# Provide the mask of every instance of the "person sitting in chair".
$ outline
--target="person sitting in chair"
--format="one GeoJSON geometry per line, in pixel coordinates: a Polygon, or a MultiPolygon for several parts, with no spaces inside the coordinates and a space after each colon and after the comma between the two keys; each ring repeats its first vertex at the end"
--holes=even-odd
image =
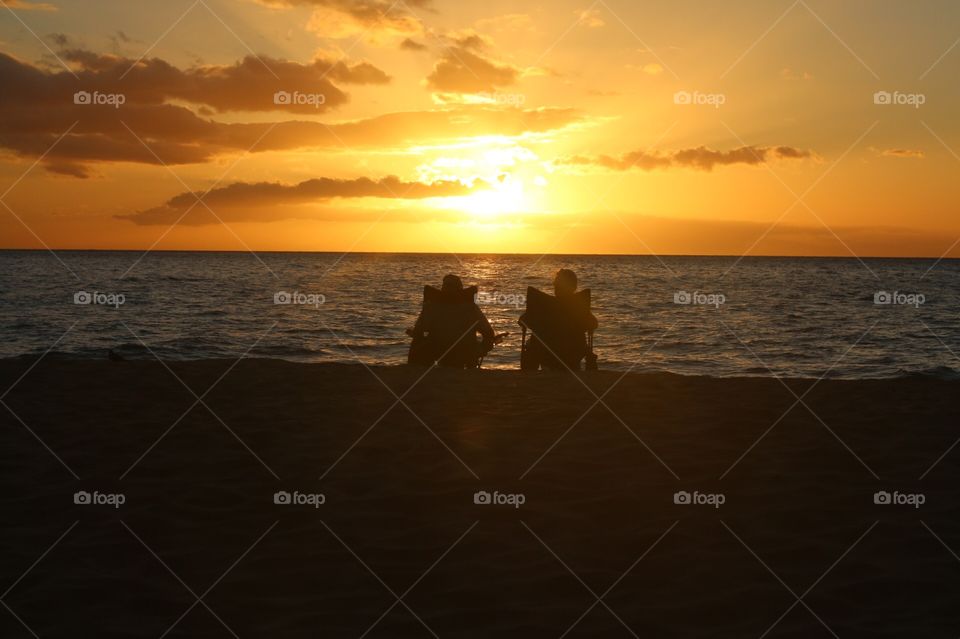
{"type": "Polygon", "coordinates": [[[528,288],[526,311],[519,320],[524,332],[524,342],[521,353],[521,370],[551,369],[560,370],[580,370],[581,363],[586,357],[588,370],[596,368],[596,357],[592,351],[592,335],[599,323],[590,310],[590,289],[577,292],[578,280],[576,274],[570,269],[561,269],[556,273],[553,282],[555,296],[551,296],[533,287],[528,288]],[[526,329],[531,330],[532,336],[526,341],[526,329]]]}
{"type": "Polygon", "coordinates": [[[441,290],[425,285],[422,310],[413,329],[406,332],[413,338],[407,363],[430,366],[435,362],[442,366],[461,368],[477,368],[482,357],[492,349],[497,338],[486,317],[475,301],[477,293],[477,287],[464,288],[462,281],[458,276],[451,274],[444,277],[441,290]],[[476,340],[478,332],[483,341],[476,340]]]}

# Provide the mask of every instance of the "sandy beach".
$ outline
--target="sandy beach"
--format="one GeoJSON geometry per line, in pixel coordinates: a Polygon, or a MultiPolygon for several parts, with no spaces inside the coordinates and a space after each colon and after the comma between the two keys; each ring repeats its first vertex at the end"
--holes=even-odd
{"type": "Polygon", "coordinates": [[[947,547],[960,550],[960,453],[948,451],[958,436],[957,382],[923,378],[877,381],[723,379],[602,372],[584,375],[299,364],[265,360],[180,362],[48,360],[31,360],[4,360],[0,366],[6,406],[2,413],[3,601],[10,610],[0,616],[3,637],[30,636],[27,626],[43,637],[122,636],[360,637],[556,637],[560,636],[743,637],[947,637],[960,630],[960,562],[947,547]],[[899,504],[875,504],[876,491],[888,491],[899,504]],[[78,490],[91,494],[90,503],[74,503],[78,490]]]}

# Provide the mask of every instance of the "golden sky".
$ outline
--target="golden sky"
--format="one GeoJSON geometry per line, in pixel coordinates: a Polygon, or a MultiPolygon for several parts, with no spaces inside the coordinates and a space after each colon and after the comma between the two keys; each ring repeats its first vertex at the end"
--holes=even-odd
{"type": "Polygon", "coordinates": [[[953,0],[825,0],[653,1],[619,0],[530,2],[429,0],[0,0],[0,248],[147,249],[891,256],[960,256],[957,204],[960,193],[960,93],[960,5],[953,0]]]}

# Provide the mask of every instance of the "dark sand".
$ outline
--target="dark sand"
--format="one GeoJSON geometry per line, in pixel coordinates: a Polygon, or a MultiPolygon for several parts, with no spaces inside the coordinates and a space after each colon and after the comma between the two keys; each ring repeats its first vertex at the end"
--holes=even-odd
{"type": "MultiPolygon", "coordinates": [[[[780,420],[796,399],[778,380],[688,378],[666,375],[627,375],[598,406],[592,392],[603,394],[621,375],[605,372],[580,376],[491,371],[432,371],[398,403],[389,390],[365,367],[242,360],[204,397],[208,410],[158,362],[88,362],[44,359],[5,396],[0,407],[2,527],[0,637],[61,637],[353,637],[644,637],[957,637],[960,633],[960,561],[945,545],[960,553],[960,446],[943,456],[960,436],[960,383],[928,379],[820,383],[780,420]],[[119,508],[72,503],[75,490],[123,493],[127,502],[119,508]],[[325,494],[320,508],[273,504],[275,490],[325,494]],[[722,508],[673,504],[676,490],[724,494],[722,508]],[[525,495],[522,507],[473,504],[480,489],[525,495]],[[874,492],[923,493],[922,507],[873,504],[874,492]],[[736,463],[779,418],[779,423],[736,463]]],[[[201,396],[233,363],[209,361],[169,364],[185,384],[201,396]]],[[[372,370],[400,396],[426,371],[398,367],[372,370]]],[[[33,361],[0,361],[0,390],[8,389],[33,361]]],[[[800,396],[814,382],[786,382],[800,396]]]]}

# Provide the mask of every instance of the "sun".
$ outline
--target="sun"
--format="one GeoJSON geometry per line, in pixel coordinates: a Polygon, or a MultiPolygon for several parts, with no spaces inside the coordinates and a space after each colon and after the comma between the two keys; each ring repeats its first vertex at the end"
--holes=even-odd
{"type": "Polygon", "coordinates": [[[482,190],[467,196],[457,198],[454,207],[478,219],[491,219],[513,214],[529,212],[531,203],[522,180],[508,175],[504,175],[491,185],[489,189],[482,190]]]}
{"type": "MultiPolygon", "coordinates": [[[[432,207],[460,213],[469,221],[483,223],[500,223],[512,218],[536,212],[548,183],[543,162],[532,150],[513,141],[499,136],[464,141],[443,147],[440,154],[418,167],[419,180],[426,181],[447,180],[473,185],[475,189],[467,195],[438,198],[427,204],[432,207]]],[[[438,151],[438,149],[418,149],[422,152],[438,151]]]]}

